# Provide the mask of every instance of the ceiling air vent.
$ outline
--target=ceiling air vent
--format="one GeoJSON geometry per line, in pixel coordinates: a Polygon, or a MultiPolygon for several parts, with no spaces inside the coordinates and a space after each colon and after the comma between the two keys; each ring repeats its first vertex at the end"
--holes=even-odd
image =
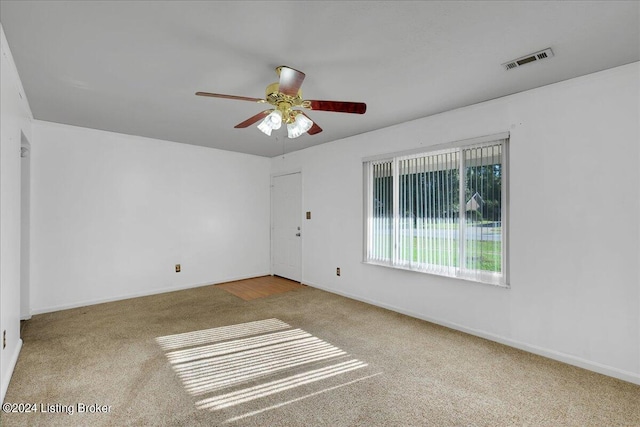
{"type": "Polygon", "coordinates": [[[528,55],[502,64],[506,71],[507,70],[513,69],[532,62],[545,59],[554,56],[553,51],[549,48],[538,52],[536,52],[528,55]]]}

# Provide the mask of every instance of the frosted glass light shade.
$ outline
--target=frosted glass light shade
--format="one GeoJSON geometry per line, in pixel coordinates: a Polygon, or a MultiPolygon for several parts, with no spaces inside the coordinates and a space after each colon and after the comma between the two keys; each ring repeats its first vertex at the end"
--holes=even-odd
{"type": "Polygon", "coordinates": [[[267,116],[258,126],[258,129],[270,137],[272,130],[276,129],[276,130],[280,128],[282,123],[282,114],[279,110],[275,110],[267,116]]]}
{"type": "Polygon", "coordinates": [[[288,135],[289,138],[296,138],[306,132],[312,127],[313,123],[309,118],[302,114],[298,114],[295,119],[295,122],[287,125],[288,135]]]}

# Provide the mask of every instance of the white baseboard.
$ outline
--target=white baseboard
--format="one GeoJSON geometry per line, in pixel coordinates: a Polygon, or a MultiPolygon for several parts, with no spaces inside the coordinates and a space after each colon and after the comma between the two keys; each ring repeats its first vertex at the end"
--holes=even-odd
{"type": "Polygon", "coordinates": [[[574,356],[564,353],[514,340],[501,336],[486,332],[443,320],[430,317],[384,303],[311,283],[307,281],[303,281],[304,284],[332,293],[380,307],[412,317],[443,326],[515,348],[595,372],[608,376],[632,383],[640,385],[640,374],[627,371],[574,356]]]}
{"type": "Polygon", "coordinates": [[[19,339],[15,350],[10,361],[8,369],[7,374],[2,376],[1,389],[1,400],[4,404],[4,399],[13,373],[22,347],[23,343],[22,339],[19,339]]]}
{"type": "Polygon", "coordinates": [[[228,278],[205,283],[182,285],[178,286],[152,289],[140,292],[92,300],[88,300],[54,306],[37,308],[32,310],[32,315],[42,314],[81,307],[105,303],[140,297],[165,293],[194,288],[219,284],[234,281],[270,275],[269,271],[250,275],[228,278]]]}

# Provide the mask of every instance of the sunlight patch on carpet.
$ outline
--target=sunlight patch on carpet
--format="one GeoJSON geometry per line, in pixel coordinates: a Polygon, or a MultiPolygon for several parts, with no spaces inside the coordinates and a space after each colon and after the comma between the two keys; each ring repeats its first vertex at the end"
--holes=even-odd
{"type": "Polygon", "coordinates": [[[276,318],[155,338],[164,351],[168,360],[189,394],[200,399],[195,402],[197,408],[215,411],[226,409],[281,393],[290,393],[281,401],[233,418],[238,419],[250,416],[367,379],[380,374],[366,375],[356,379],[346,376],[341,384],[330,384],[320,390],[309,392],[309,386],[366,368],[368,364],[352,357],[345,351],[322,340],[303,330],[295,328],[276,318]],[[290,392],[299,388],[301,393],[292,397],[290,392]]]}
{"type": "Polygon", "coordinates": [[[358,382],[372,378],[382,374],[382,372],[366,376],[334,386],[322,389],[318,391],[301,396],[260,409],[227,419],[225,422],[229,423],[260,414],[261,413],[275,409],[312,397],[344,387],[354,384],[358,382]]]}
{"type": "Polygon", "coordinates": [[[209,343],[258,334],[266,332],[290,328],[288,324],[277,319],[264,320],[235,325],[221,327],[172,335],[156,338],[162,349],[166,351],[168,350],[209,343]]]}
{"type": "Polygon", "coordinates": [[[354,359],[326,367],[291,376],[283,379],[272,381],[252,387],[202,400],[197,402],[196,406],[201,409],[211,409],[216,410],[221,409],[293,388],[302,385],[328,378],[348,372],[352,370],[359,369],[367,366],[367,364],[354,359]]]}

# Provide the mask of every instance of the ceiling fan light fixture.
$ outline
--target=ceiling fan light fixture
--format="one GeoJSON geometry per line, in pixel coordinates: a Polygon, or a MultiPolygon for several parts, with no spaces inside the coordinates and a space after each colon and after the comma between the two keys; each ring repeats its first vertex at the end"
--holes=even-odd
{"type": "Polygon", "coordinates": [[[271,136],[272,128],[266,125],[264,121],[264,119],[257,127],[258,129],[268,136],[271,136]]]}
{"type": "Polygon", "coordinates": [[[269,137],[273,130],[281,127],[283,122],[287,125],[289,138],[296,138],[306,132],[311,135],[315,135],[323,131],[321,127],[302,112],[292,108],[303,108],[311,110],[358,114],[364,114],[366,110],[366,104],[361,102],[332,101],[324,100],[302,100],[302,92],[300,88],[305,77],[304,72],[285,66],[279,66],[275,69],[280,81],[268,85],[265,94],[265,99],[206,92],[196,92],[196,96],[203,96],[271,104],[274,108],[264,110],[238,124],[233,128],[247,128],[262,120],[257,127],[269,137]]]}
{"type": "Polygon", "coordinates": [[[272,130],[276,130],[280,128],[282,123],[282,113],[278,110],[274,110],[258,125],[258,129],[270,137],[272,130]]]}
{"type": "Polygon", "coordinates": [[[296,115],[294,123],[289,124],[287,125],[288,135],[289,138],[296,138],[309,130],[313,126],[313,122],[307,117],[303,114],[296,115]]]}

